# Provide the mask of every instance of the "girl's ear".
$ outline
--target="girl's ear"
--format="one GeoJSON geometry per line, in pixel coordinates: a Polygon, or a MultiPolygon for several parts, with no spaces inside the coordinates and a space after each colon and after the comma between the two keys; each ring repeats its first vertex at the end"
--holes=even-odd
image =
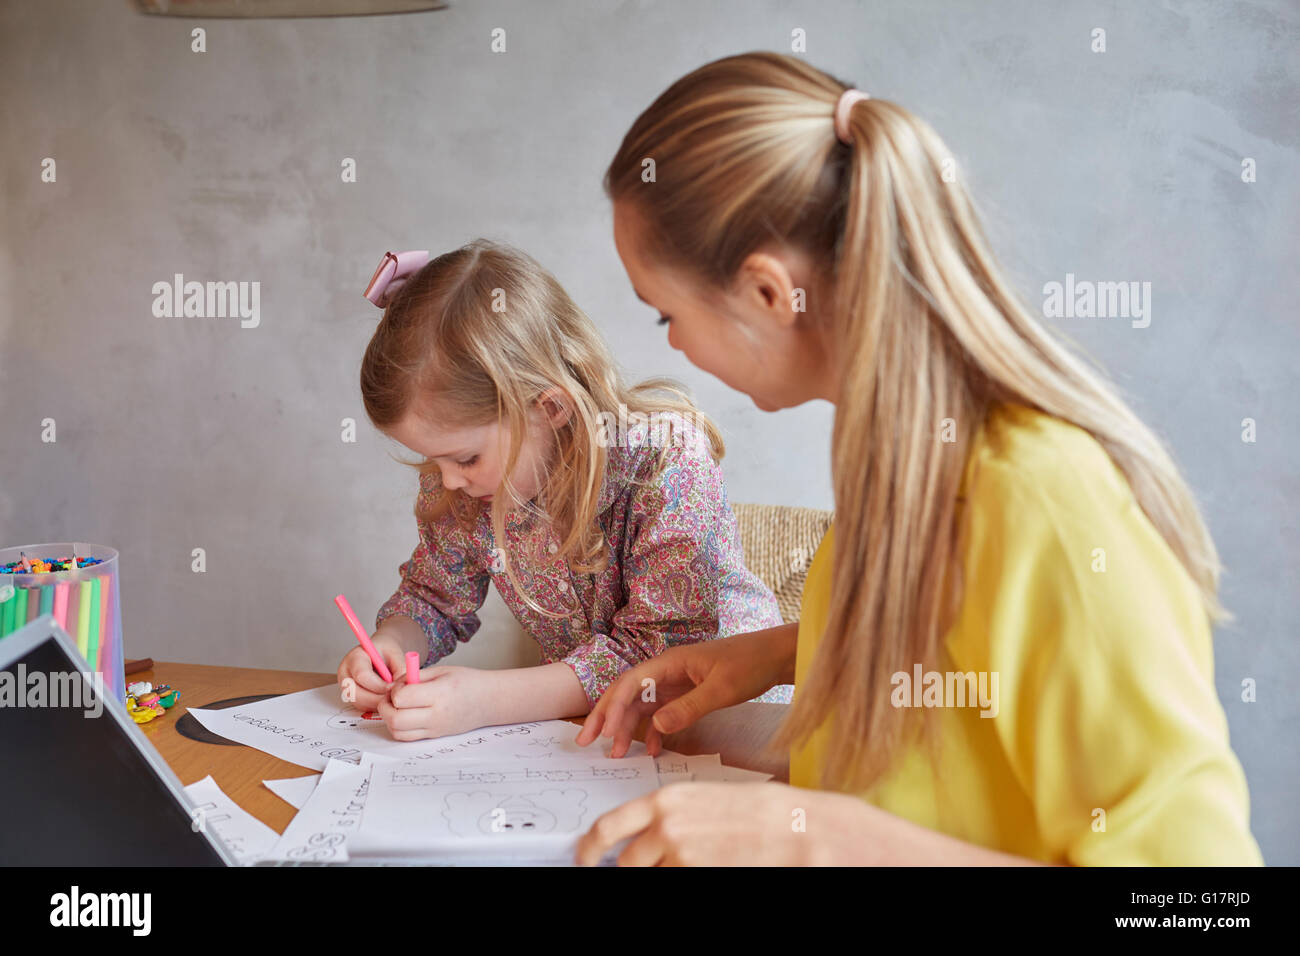
{"type": "Polygon", "coordinates": [[[574,404],[572,399],[565,390],[557,386],[553,386],[543,391],[534,404],[552,426],[557,429],[562,427],[570,421],[574,412],[574,404]]]}

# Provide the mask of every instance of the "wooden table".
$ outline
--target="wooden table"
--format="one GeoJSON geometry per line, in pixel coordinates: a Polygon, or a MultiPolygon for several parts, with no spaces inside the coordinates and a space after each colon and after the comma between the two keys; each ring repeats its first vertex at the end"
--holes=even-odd
{"type": "MultiPolygon", "coordinates": [[[[186,738],[174,726],[190,705],[201,707],[234,697],[290,693],[335,683],[334,674],[156,662],[152,669],[127,676],[127,682],[169,683],[182,694],[178,704],[156,719],[138,727],[186,786],[210,774],[223,791],[245,810],[280,833],[298,811],[262,785],[262,780],[304,776],[316,773],[250,747],[209,744],[186,738]]],[[[787,760],[767,757],[760,752],[785,714],[786,704],[746,703],[712,713],[687,730],[665,739],[665,747],[682,753],[721,753],[723,764],[772,773],[779,781],[788,779],[787,760]]],[[[583,718],[572,718],[576,726],[583,718]]]]}

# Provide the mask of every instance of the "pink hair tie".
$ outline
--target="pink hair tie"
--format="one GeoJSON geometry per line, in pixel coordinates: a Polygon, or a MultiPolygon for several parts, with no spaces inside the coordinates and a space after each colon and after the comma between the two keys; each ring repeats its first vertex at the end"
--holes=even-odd
{"type": "Polygon", "coordinates": [[[398,252],[386,252],[364,293],[364,297],[380,308],[385,308],[404,284],[408,277],[421,269],[428,261],[429,254],[427,250],[398,252]]]}
{"type": "Polygon", "coordinates": [[[852,142],[848,128],[848,119],[852,108],[858,101],[870,99],[870,94],[852,88],[844,91],[839,100],[835,110],[834,119],[834,125],[837,138],[846,145],[852,142]]]}

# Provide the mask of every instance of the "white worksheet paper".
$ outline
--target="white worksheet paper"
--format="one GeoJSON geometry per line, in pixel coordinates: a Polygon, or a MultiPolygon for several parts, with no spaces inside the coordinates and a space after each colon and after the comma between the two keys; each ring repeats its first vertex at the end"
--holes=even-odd
{"type": "Polygon", "coordinates": [[[302,777],[267,780],[262,781],[263,785],[289,804],[297,809],[301,809],[313,793],[321,774],[311,774],[302,777]]]}
{"type": "Polygon", "coordinates": [[[347,847],[349,837],[359,829],[365,804],[370,768],[338,760],[330,760],[320,777],[306,778],[313,781],[314,788],[283,834],[264,857],[269,860],[296,862],[346,862],[349,858],[347,847]]]}
{"type": "Polygon", "coordinates": [[[239,864],[249,864],[262,857],[280,837],[275,831],[237,805],[210,776],[186,786],[185,791],[196,806],[195,825],[208,828],[226,846],[239,864]]]}
{"type": "Polygon", "coordinates": [[[348,852],[354,856],[475,858],[487,863],[497,858],[527,858],[540,862],[571,863],[579,839],[603,813],[659,788],[654,760],[647,756],[616,760],[590,755],[579,758],[558,756],[528,760],[450,760],[418,764],[367,756],[362,764],[373,767],[360,829],[349,838],[348,852]]]}
{"type": "MultiPolygon", "coordinates": [[[[574,743],[579,727],[566,721],[550,720],[482,728],[469,733],[403,743],[392,739],[382,719],[368,719],[341,698],[337,685],[329,685],[222,710],[189,709],[201,724],[214,733],[309,769],[324,770],[330,758],[357,764],[363,752],[398,759],[466,758],[555,759],[566,756],[582,758],[604,757],[611,744],[607,739],[585,748],[574,743]]],[[[645,754],[644,744],[634,741],[629,756],[645,754]]]]}
{"type": "Polygon", "coordinates": [[[755,782],[765,782],[773,779],[773,774],[722,765],[720,769],[722,775],[718,778],[724,782],[738,782],[742,783],[755,782]]]}

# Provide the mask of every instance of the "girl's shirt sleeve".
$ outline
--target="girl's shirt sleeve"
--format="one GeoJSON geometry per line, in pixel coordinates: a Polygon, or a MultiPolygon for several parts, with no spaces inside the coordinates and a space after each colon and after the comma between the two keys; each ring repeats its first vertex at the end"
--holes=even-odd
{"type": "MultiPolygon", "coordinates": [[[[481,625],[477,613],[486,598],[490,577],[487,569],[477,562],[467,536],[448,513],[434,522],[419,522],[420,540],[410,559],[399,567],[402,580],[397,590],[380,609],[376,618],[376,626],[395,613],[408,616],[418,623],[428,638],[429,648],[422,666],[431,665],[454,651],[458,642],[467,642],[481,625]]],[[[436,480],[425,476],[421,478],[420,505],[426,505],[437,489],[436,480]]]]}
{"type": "Polygon", "coordinates": [[[1034,806],[1040,837],[1054,860],[1082,865],[1259,864],[1262,857],[1249,828],[1249,799],[1243,771],[1229,744],[1227,721],[1215,689],[1210,626],[1192,581],[1132,496],[1131,490],[1102,448],[1075,428],[1032,453],[991,454],[979,462],[968,505],[972,512],[964,547],[965,601],[949,652],[960,670],[986,668],[998,677],[998,707],[993,726],[1015,776],[1034,806]]]}
{"type": "Polygon", "coordinates": [[[722,468],[704,450],[688,445],[666,447],[664,465],[658,477],[639,487],[631,497],[622,557],[623,604],[613,616],[610,633],[598,633],[563,658],[573,669],[593,705],[620,673],[676,645],[703,641],[718,636],[719,586],[728,569],[741,561],[734,540],[723,545],[714,530],[729,517],[722,468]]]}

